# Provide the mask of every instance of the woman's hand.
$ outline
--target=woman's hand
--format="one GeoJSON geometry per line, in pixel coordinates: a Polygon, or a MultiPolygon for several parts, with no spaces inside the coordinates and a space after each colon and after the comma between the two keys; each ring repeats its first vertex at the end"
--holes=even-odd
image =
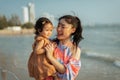
{"type": "Polygon", "coordinates": [[[55,47],[56,46],[52,43],[50,43],[46,45],[45,48],[46,52],[46,55],[48,58],[49,59],[53,58],[53,54],[55,47]]]}
{"type": "Polygon", "coordinates": [[[66,69],[63,64],[59,63],[54,57],[53,55],[55,47],[58,46],[54,43],[50,43],[45,46],[46,54],[47,57],[54,66],[59,73],[63,73],[67,70],[66,69]]]}

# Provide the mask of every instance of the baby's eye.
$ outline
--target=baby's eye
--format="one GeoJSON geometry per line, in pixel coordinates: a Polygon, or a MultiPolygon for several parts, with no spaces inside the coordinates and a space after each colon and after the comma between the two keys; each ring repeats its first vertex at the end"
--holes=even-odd
{"type": "Polygon", "coordinates": [[[47,28],[45,31],[49,31],[47,28]]]}

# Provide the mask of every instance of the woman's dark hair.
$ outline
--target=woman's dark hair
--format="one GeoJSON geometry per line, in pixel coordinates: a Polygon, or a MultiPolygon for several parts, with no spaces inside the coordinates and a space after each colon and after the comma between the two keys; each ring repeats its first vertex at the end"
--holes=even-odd
{"type": "Polygon", "coordinates": [[[83,29],[82,28],[80,19],[78,17],[70,15],[66,15],[61,17],[60,16],[59,21],[62,19],[63,19],[69,24],[73,25],[74,28],[76,28],[76,31],[72,34],[73,38],[72,36],[73,42],[74,45],[75,43],[76,47],[83,38],[82,35],[82,31],[83,29]]]}
{"type": "Polygon", "coordinates": [[[36,22],[35,27],[34,25],[35,30],[35,34],[38,35],[40,34],[38,33],[42,31],[44,26],[49,23],[53,25],[51,21],[47,18],[46,17],[43,17],[39,18],[36,22]]]}

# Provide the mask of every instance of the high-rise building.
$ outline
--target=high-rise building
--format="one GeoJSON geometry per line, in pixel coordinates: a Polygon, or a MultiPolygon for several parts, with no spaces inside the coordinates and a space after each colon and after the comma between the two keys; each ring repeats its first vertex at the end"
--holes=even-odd
{"type": "Polygon", "coordinates": [[[33,3],[29,3],[28,6],[29,18],[29,22],[34,23],[35,21],[35,13],[34,4],[33,3]]]}
{"type": "Polygon", "coordinates": [[[23,15],[24,19],[24,23],[29,22],[33,23],[34,25],[35,21],[35,13],[34,4],[32,3],[27,3],[29,4],[25,7],[23,7],[23,13],[24,17],[23,15]]]}
{"type": "Polygon", "coordinates": [[[27,7],[23,7],[23,19],[24,17],[23,22],[25,23],[29,22],[29,21],[28,8],[27,7]]]}

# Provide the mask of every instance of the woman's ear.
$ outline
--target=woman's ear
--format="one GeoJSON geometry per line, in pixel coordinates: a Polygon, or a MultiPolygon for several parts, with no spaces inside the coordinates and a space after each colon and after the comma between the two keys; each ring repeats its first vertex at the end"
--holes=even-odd
{"type": "Polygon", "coordinates": [[[74,33],[76,30],[77,29],[73,27],[72,29],[72,33],[74,33]]]}

